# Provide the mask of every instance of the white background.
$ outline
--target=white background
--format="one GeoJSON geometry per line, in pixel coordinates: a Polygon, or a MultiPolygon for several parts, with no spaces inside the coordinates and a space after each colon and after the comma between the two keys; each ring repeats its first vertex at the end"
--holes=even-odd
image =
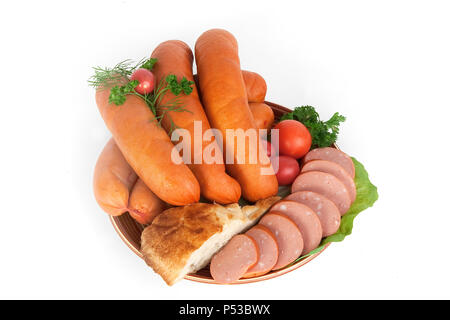
{"type": "Polygon", "coordinates": [[[96,1],[82,2],[15,1],[3,4],[0,15],[2,73],[1,77],[0,132],[1,141],[0,298],[244,299],[382,299],[450,298],[450,261],[448,244],[450,220],[449,200],[450,180],[448,165],[450,89],[450,8],[447,1],[170,1],[96,1]],[[268,84],[267,99],[289,107],[307,104],[315,106],[325,120],[336,111],[347,116],[337,144],[364,164],[379,192],[379,202],[356,218],[353,234],[341,243],[331,245],[324,253],[304,267],[276,279],[241,286],[217,286],[184,281],[170,288],[124,245],[93,198],[92,177],[95,162],[109,135],[94,103],[94,90],[86,85],[94,65],[110,66],[127,58],[138,59],[148,56],[157,44],[167,39],[181,39],[193,47],[200,33],[214,27],[226,28],[238,38],[242,68],[262,73],[268,84]]]}

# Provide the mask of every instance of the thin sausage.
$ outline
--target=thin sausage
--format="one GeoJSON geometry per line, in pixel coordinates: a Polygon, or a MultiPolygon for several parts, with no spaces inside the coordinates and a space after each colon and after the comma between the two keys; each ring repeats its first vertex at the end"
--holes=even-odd
{"type": "Polygon", "coordinates": [[[322,236],[323,232],[319,217],[317,215],[311,208],[305,205],[298,202],[292,201],[284,201],[277,202],[271,209],[271,211],[281,212],[287,216],[295,222],[300,231],[302,235],[304,245],[302,255],[306,254],[317,247],[320,243],[322,236]]]}
{"type": "Polygon", "coordinates": [[[292,185],[292,193],[299,191],[312,191],[323,195],[335,203],[342,215],[344,215],[348,210],[351,204],[351,199],[348,191],[344,184],[339,179],[332,175],[327,173],[316,171],[311,171],[309,172],[301,173],[294,181],[292,185]]]}
{"type": "Polygon", "coordinates": [[[245,143],[245,158],[238,151],[236,137],[227,139],[226,134],[227,129],[240,129],[244,131],[256,128],[252,115],[248,106],[247,96],[241,70],[236,39],[227,30],[213,29],[202,34],[197,41],[195,47],[195,53],[203,104],[212,127],[219,129],[224,139],[224,156],[233,154],[234,163],[226,165],[227,170],[241,185],[243,197],[250,201],[255,201],[275,195],[278,191],[278,183],[267,155],[262,151],[255,164],[251,164],[249,158],[249,143],[245,143]],[[238,163],[242,157],[245,163],[238,163]],[[269,172],[261,174],[262,169],[269,172]]]}
{"type": "Polygon", "coordinates": [[[303,240],[301,232],[295,222],[282,213],[272,211],[261,218],[259,223],[262,225],[267,227],[274,235],[276,239],[279,251],[277,262],[274,266],[273,270],[279,269],[284,267],[292,262],[301,255],[303,248],[303,240]]]}
{"type": "Polygon", "coordinates": [[[257,263],[247,271],[243,277],[245,278],[254,277],[268,273],[275,265],[278,259],[278,247],[275,236],[273,234],[268,228],[260,224],[254,226],[249,230],[245,234],[249,236],[254,239],[258,247],[259,251],[259,255],[257,263]]]}
{"type": "Polygon", "coordinates": [[[337,149],[329,147],[324,148],[317,148],[310,151],[303,157],[303,162],[306,163],[313,160],[326,160],[334,162],[342,166],[350,175],[354,180],[355,174],[355,168],[352,159],[348,155],[341,151],[337,149]]]}
{"type": "Polygon", "coordinates": [[[333,234],[338,230],[340,225],[341,217],[339,210],[335,204],[330,200],[324,196],[320,194],[314,192],[308,191],[300,191],[291,194],[284,198],[284,200],[296,201],[305,205],[311,208],[317,215],[319,217],[322,228],[322,238],[333,234]]]}
{"type": "MultiPolygon", "coordinates": [[[[188,130],[191,138],[190,144],[191,150],[191,157],[189,167],[192,171],[197,179],[200,185],[201,194],[208,199],[223,204],[234,203],[238,201],[241,195],[241,188],[237,181],[226,174],[224,163],[205,163],[203,156],[205,148],[209,148],[216,143],[213,136],[212,141],[201,139],[201,148],[195,148],[194,120],[197,122],[197,133],[203,137],[203,133],[211,128],[199,98],[196,86],[194,84],[192,94],[186,95],[183,94],[177,97],[186,110],[182,112],[170,111],[162,119],[162,125],[168,133],[173,127],[174,123],[176,127],[188,130]],[[200,160],[200,163],[196,163],[196,158],[200,160]]],[[[180,80],[184,77],[188,80],[193,81],[192,67],[193,61],[193,55],[191,50],[188,45],[181,41],[172,40],[161,43],[153,52],[151,57],[158,59],[153,70],[157,84],[168,75],[173,73],[180,80]]],[[[164,96],[161,102],[162,105],[167,102],[176,98],[169,90],[164,96]]],[[[220,148],[216,145],[215,151],[220,153],[220,148]]]]}
{"type": "Polygon", "coordinates": [[[150,224],[156,216],[163,212],[168,206],[152,192],[145,184],[141,179],[138,179],[131,192],[128,205],[128,211],[131,216],[138,222],[142,224],[150,224]]]}
{"type": "Polygon", "coordinates": [[[263,77],[257,73],[243,70],[242,74],[245,85],[246,90],[248,99],[249,102],[253,102],[260,103],[264,102],[267,90],[267,86],[265,81],[263,77]]]}
{"type": "Polygon", "coordinates": [[[356,200],[356,186],[354,181],[348,172],[341,166],[334,162],[329,161],[325,160],[314,160],[306,163],[302,166],[301,172],[315,171],[319,171],[331,174],[341,180],[344,184],[349,192],[352,203],[356,200]]]}
{"type": "Polygon", "coordinates": [[[171,158],[172,150],[174,146],[164,129],[159,126],[152,112],[143,99],[133,95],[128,95],[124,104],[119,106],[109,103],[110,89],[99,88],[96,93],[96,102],[103,119],[118,146],[128,163],[149,188],[162,200],[173,205],[185,205],[199,201],[200,195],[200,187],[194,175],[184,163],[178,164],[174,163],[171,158]]]}
{"type": "Polygon", "coordinates": [[[254,119],[255,123],[257,129],[265,129],[269,130],[272,126],[274,121],[274,113],[270,106],[264,103],[259,103],[251,102],[253,103],[249,103],[249,107],[254,119]]]}
{"type": "Polygon", "coordinates": [[[210,272],[213,279],[222,284],[228,284],[236,281],[244,275],[249,268],[250,268],[257,263],[259,254],[257,245],[251,237],[244,234],[240,234],[235,236],[217,253],[213,257],[210,264],[210,272]]]}

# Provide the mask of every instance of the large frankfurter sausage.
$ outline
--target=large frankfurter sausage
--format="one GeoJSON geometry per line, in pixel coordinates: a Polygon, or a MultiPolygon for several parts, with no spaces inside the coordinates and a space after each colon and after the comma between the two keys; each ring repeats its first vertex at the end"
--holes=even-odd
{"type": "Polygon", "coordinates": [[[351,199],[348,191],[344,184],[337,178],[333,175],[318,171],[308,171],[310,172],[301,173],[294,181],[292,185],[292,193],[299,191],[312,191],[323,195],[335,203],[342,215],[344,215],[348,210],[351,204],[351,199]]]}
{"type": "MultiPolygon", "coordinates": [[[[237,181],[226,174],[224,163],[205,163],[202,156],[205,149],[212,144],[217,144],[213,136],[211,141],[207,141],[202,138],[205,131],[210,129],[210,125],[200,101],[197,90],[194,84],[192,93],[188,95],[181,95],[178,97],[181,104],[186,110],[182,112],[170,111],[162,119],[162,125],[168,133],[173,127],[174,123],[176,127],[188,130],[191,138],[190,144],[191,152],[191,163],[188,165],[196,177],[200,185],[200,189],[203,196],[208,199],[223,204],[234,203],[238,201],[241,195],[241,188],[237,181]],[[201,144],[201,148],[195,148],[194,121],[197,121],[197,134],[200,134],[201,144]],[[194,159],[199,159],[201,163],[196,164],[194,159]]],[[[172,40],[161,43],[153,52],[151,57],[156,58],[158,62],[154,66],[153,72],[158,83],[168,75],[173,73],[180,80],[184,77],[191,81],[193,80],[192,68],[193,60],[193,55],[191,50],[188,45],[181,41],[172,40]]],[[[161,102],[162,105],[175,97],[169,90],[163,98],[161,102]]],[[[218,146],[214,149],[220,150],[218,146]]]]}
{"type": "MultiPolygon", "coordinates": [[[[219,129],[224,139],[225,156],[233,154],[233,164],[226,164],[227,169],[231,176],[237,179],[242,189],[243,197],[250,201],[255,201],[275,195],[278,190],[278,183],[267,155],[263,152],[258,156],[257,163],[251,164],[249,160],[249,143],[245,143],[245,159],[240,151],[238,154],[237,137],[227,138],[226,133],[227,129],[242,129],[245,133],[249,129],[255,129],[255,124],[249,108],[238,55],[238,48],[236,39],[229,32],[219,29],[213,29],[202,34],[197,41],[195,47],[195,53],[200,86],[202,94],[202,101],[212,127],[219,129]],[[261,174],[262,168],[271,173],[261,174]],[[244,163],[238,163],[243,157],[244,163]]],[[[253,132],[258,140],[258,134],[253,132]]]]}
{"type": "Polygon", "coordinates": [[[166,208],[166,204],[156,196],[134,172],[125,159],[113,139],[110,139],[98,159],[94,174],[94,193],[99,204],[104,210],[111,215],[120,215],[128,211],[133,218],[138,222],[142,224],[150,224],[154,217],[160,213],[166,208]]]}
{"type": "Polygon", "coordinates": [[[199,201],[200,195],[200,187],[194,175],[184,163],[177,164],[172,161],[171,156],[173,145],[165,130],[158,125],[154,115],[142,99],[136,96],[128,95],[124,104],[119,106],[108,103],[110,90],[101,88],[96,91],[96,101],[100,112],[115,141],[128,163],[149,188],[162,200],[173,205],[185,205],[199,201]]]}
{"type": "Polygon", "coordinates": [[[240,234],[235,236],[216,254],[213,257],[210,264],[210,272],[213,279],[220,283],[226,284],[234,282],[243,276],[249,268],[250,268],[257,263],[259,254],[257,245],[251,237],[244,234],[240,234]]]}
{"type": "Polygon", "coordinates": [[[129,196],[131,190],[136,181],[137,176],[133,170],[126,161],[113,139],[111,138],[102,151],[97,161],[94,172],[94,179],[93,184],[95,197],[97,202],[104,211],[110,215],[117,216],[122,214],[127,211],[129,196]]]}
{"type": "MultiPolygon", "coordinates": [[[[249,104],[251,102],[260,103],[264,102],[267,90],[267,86],[265,81],[263,77],[256,73],[250,71],[242,70],[242,74],[244,81],[248,100],[249,104]]],[[[194,81],[197,87],[200,97],[201,95],[199,88],[198,75],[194,73],[194,81]]]]}
{"type": "MultiPolygon", "coordinates": [[[[252,113],[255,123],[257,129],[270,129],[274,121],[274,115],[273,111],[269,106],[264,103],[267,88],[265,80],[258,73],[242,70],[242,73],[245,85],[248,100],[251,113],[252,113]]],[[[201,93],[199,87],[198,76],[196,73],[194,76],[194,81],[199,94],[201,101],[201,93]]]]}
{"type": "Polygon", "coordinates": [[[355,168],[352,159],[348,155],[341,151],[337,149],[330,147],[324,148],[317,148],[310,151],[304,156],[303,161],[305,163],[314,160],[326,160],[334,162],[342,166],[350,175],[354,180],[355,174],[355,168]]]}

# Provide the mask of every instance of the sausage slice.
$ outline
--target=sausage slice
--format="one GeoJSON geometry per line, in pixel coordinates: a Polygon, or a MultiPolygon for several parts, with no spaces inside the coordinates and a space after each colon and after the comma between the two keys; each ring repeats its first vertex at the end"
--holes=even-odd
{"type": "Polygon", "coordinates": [[[273,266],[272,270],[279,269],[289,264],[301,255],[303,248],[303,239],[300,231],[294,221],[293,221],[285,215],[279,212],[271,211],[262,218],[259,223],[262,225],[267,227],[275,236],[279,251],[278,256],[277,263],[273,266]]]}
{"type": "Polygon", "coordinates": [[[301,170],[301,172],[315,171],[319,171],[332,174],[342,181],[346,187],[349,192],[352,204],[356,198],[356,187],[355,183],[353,179],[347,171],[340,165],[334,162],[326,160],[314,160],[304,164],[301,170]]]}
{"type": "Polygon", "coordinates": [[[258,247],[259,251],[259,257],[257,262],[254,266],[249,269],[243,277],[247,278],[261,275],[265,274],[271,270],[275,265],[278,259],[278,247],[275,236],[273,234],[268,228],[263,225],[259,224],[253,227],[245,233],[247,235],[254,239],[258,247]]]}
{"type": "Polygon", "coordinates": [[[322,228],[322,237],[325,237],[335,233],[339,229],[341,218],[339,210],[335,204],[330,200],[324,196],[320,194],[314,192],[308,191],[300,191],[291,194],[287,196],[284,200],[289,200],[298,202],[308,206],[316,213],[319,218],[322,228]]]}
{"type": "Polygon", "coordinates": [[[348,210],[351,204],[351,199],[348,190],[342,182],[332,174],[316,171],[312,171],[308,172],[302,173],[293,181],[291,193],[299,191],[312,191],[323,195],[335,203],[342,215],[344,215],[348,210]]]}
{"type": "Polygon", "coordinates": [[[210,266],[210,272],[214,280],[220,283],[226,284],[234,282],[243,276],[249,268],[250,268],[257,263],[259,254],[257,245],[251,237],[244,234],[240,234],[235,236],[216,254],[212,258],[210,266]]]}
{"type": "Polygon", "coordinates": [[[309,207],[301,203],[293,201],[284,201],[284,200],[275,204],[271,209],[271,210],[283,213],[295,222],[300,231],[301,232],[304,244],[302,255],[308,253],[319,245],[323,234],[322,227],[318,215],[309,207]]]}
{"type": "Polygon", "coordinates": [[[337,149],[329,147],[324,148],[320,148],[314,149],[309,152],[305,155],[303,159],[303,164],[313,160],[326,160],[337,163],[343,167],[350,175],[354,180],[355,174],[355,170],[354,165],[352,159],[348,155],[341,151],[337,149]]]}

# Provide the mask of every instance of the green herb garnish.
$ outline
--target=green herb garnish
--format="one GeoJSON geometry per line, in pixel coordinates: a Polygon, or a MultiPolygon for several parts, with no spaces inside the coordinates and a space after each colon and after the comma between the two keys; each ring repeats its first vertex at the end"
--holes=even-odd
{"type": "MultiPolygon", "coordinates": [[[[172,79],[174,75],[169,75],[169,76],[161,80],[157,88],[151,93],[145,97],[146,102],[154,114],[159,124],[160,124],[163,118],[166,117],[168,112],[191,112],[182,105],[180,97],[181,91],[176,93],[172,90],[180,85],[176,80],[175,76],[175,81],[171,80],[173,82],[169,83],[167,78],[172,79]],[[169,90],[176,96],[169,100],[162,103],[163,98],[169,90]]],[[[170,124],[169,135],[177,128],[178,128],[171,118],[169,116],[170,124]]],[[[193,91],[192,87],[190,92],[184,94],[188,95],[193,91]]]]}
{"type": "MultiPolygon", "coordinates": [[[[134,71],[140,68],[144,68],[151,71],[157,62],[156,58],[151,58],[146,60],[144,59],[135,64],[128,60],[122,61],[112,68],[108,68],[94,67],[94,74],[88,81],[89,85],[97,89],[110,89],[109,103],[119,106],[125,103],[127,95],[135,95],[143,99],[151,110],[160,126],[162,120],[170,111],[177,112],[187,111],[182,104],[179,96],[182,92],[186,95],[192,94],[194,82],[188,80],[184,77],[178,82],[176,75],[172,74],[161,80],[153,92],[145,95],[140,94],[134,90],[139,83],[137,80],[129,81],[129,77],[133,74],[134,71]],[[162,103],[162,99],[168,91],[173,93],[176,97],[162,103]]],[[[176,124],[170,118],[170,126],[169,135],[177,128],[176,124]]]]}
{"type": "Polygon", "coordinates": [[[156,58],[151,58],[147,60],[141,65],[141,68],[144,68],[150,71],[152,71],[155,64],[156,64],[157,60],[156,58]]]}
{"type": "Polygon", "coordinates": [[[302,107],[297,107],[291,112],[283,115],[280,120],[285,120],[289,119],[296,120],[304,124],[308,129],[312,138],[312,148],[328,147],[336,142],[339,131],[339,127],[340,123],[346,121],[345,117],[336,112],[328,121],[321,121],[319,115],[312,106],[300,106],[302,107]]]}
{"type": "Polygon", "coordinates": [[[91,86],[97,89],[101,88],[104,89],[108,89],[117,85],[123,84],[124,79],[128,79],[136,69],[140,68],[145,63],[144,59],[135,64],[130,60],[125,60],[119,63],[112,68],[98,67],[94,67],[94,75],[89,78],[88,83],[91,86]]]}
{"type": "Polygon", "coordinates": [[[111,104],[113,103],[117,105],[122,105],[125,103],[126,99],[126,95],[136,93],[134,89],[139,83],[137,80],[133,80],[122,86],[117,85],[111,88],[109,99],[109,103],[111,104]]]}
{"type": "Polygon", "coordinates": [[[189,95],[193,90],[192,86],[194,83],[193,81],[189,81],[184,76],[179,83],[176,76],[172,74],[173,75],[168,75],[166,78],[167,85],[170,90],[173,94],[177,96],[182,92],[187,95],[189,95]]]}

